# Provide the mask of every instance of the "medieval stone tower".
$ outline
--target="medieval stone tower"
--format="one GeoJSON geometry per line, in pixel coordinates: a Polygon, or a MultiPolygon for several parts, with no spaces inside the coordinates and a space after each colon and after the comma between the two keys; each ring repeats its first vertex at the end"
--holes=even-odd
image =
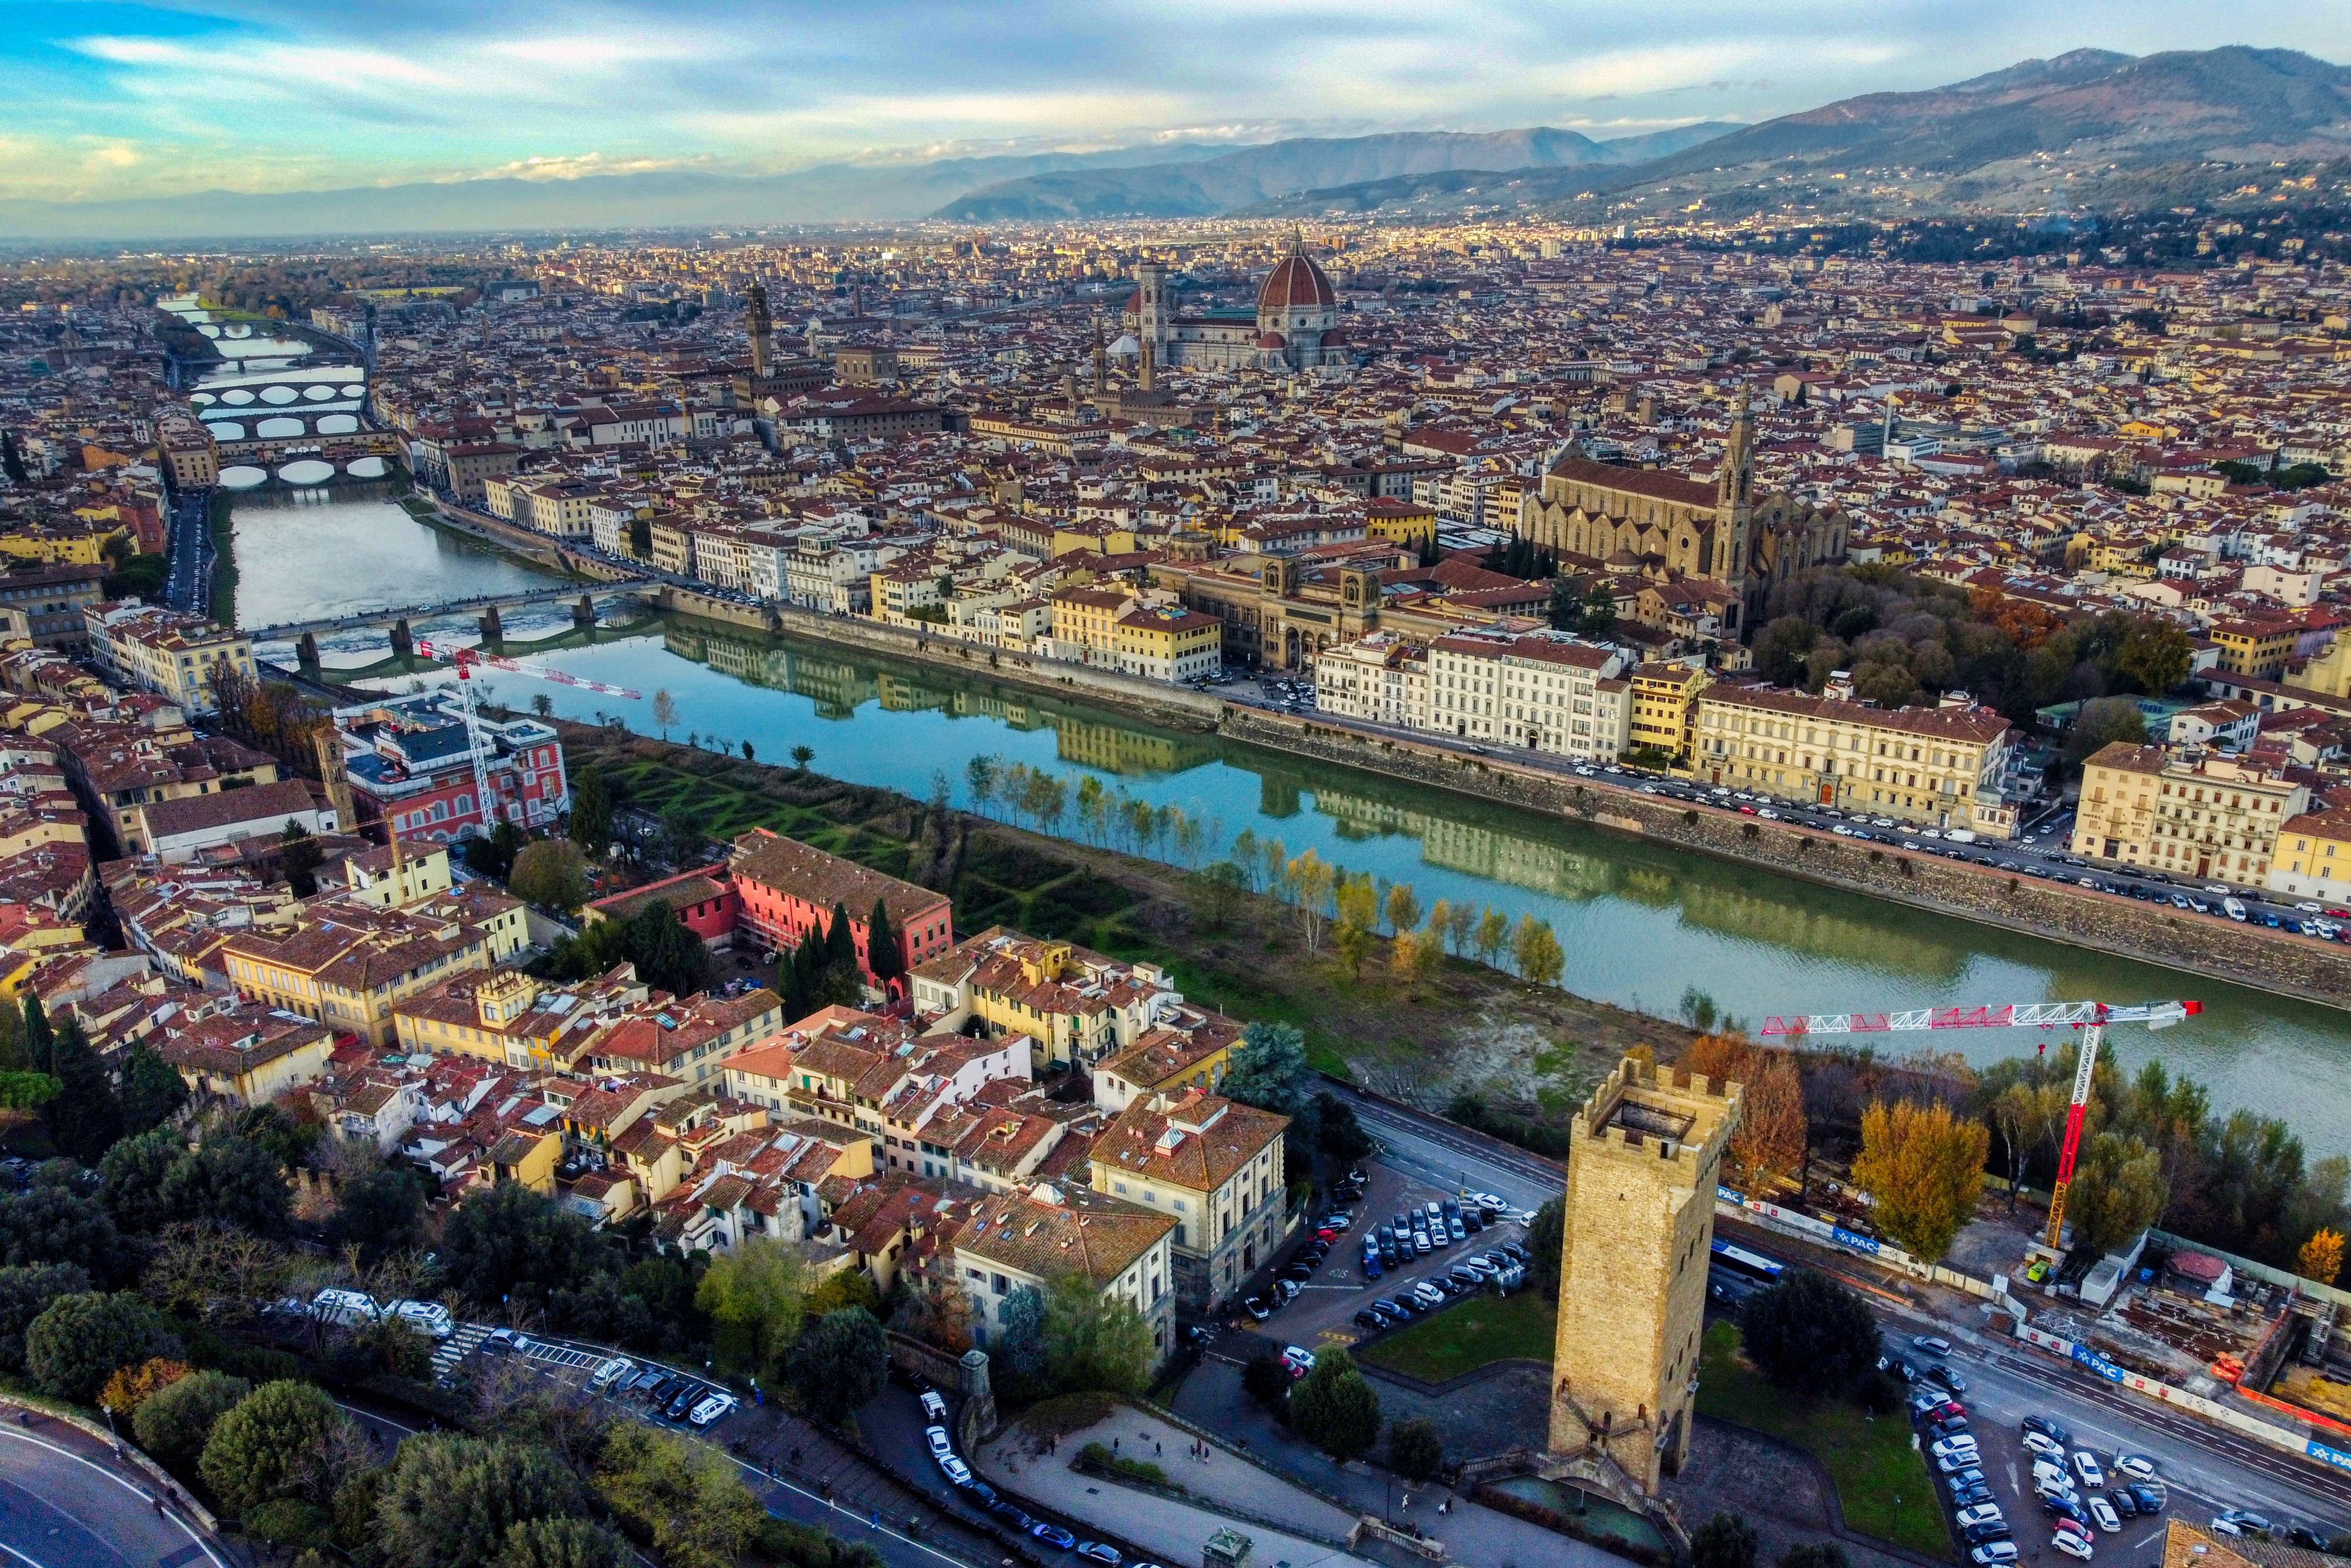
{"type": "Polygon", "coordinates": [[[1740,1085],[1675,1073],[1627,1058],[1600,1085],[1573,1123],[1565,1202],[1560,1299],[1549,1447],[1590,1479],[1648,1497],[1687,1455],[1705,1300],[1719,1161],[1740,1116],[1740,1085]]]}

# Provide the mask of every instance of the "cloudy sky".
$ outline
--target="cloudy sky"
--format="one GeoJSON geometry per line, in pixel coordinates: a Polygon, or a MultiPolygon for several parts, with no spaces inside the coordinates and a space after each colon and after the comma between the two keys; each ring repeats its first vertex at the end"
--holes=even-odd
{"type": "Polygon", "coordinates": [[[181,4],[0,0],[0,196],[75,200],[226,189],[273,191],[519,173],[541,179],[664,166],[766,172],[826,161],[1422,129],[1480,130],[1543,123],[1605,136],[1708,119],[1757,120],[1859,92],[1925,87],[2083,46],[2141,53],[2249,42],[2351,60],[2351,6],[2250,0],[2224,7],[2165,0],[2030,0],[1625,4],[1622,0],[754,0],[514,5],[486,0],[186,0],[181,4]]]}

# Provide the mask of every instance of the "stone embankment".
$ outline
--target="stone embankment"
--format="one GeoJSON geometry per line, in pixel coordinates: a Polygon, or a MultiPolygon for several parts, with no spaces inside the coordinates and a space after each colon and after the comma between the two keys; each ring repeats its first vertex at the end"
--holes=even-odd
{"type": "Polygon", "coordinates": [[[1471,756],[1319,722],[1227,706],[1217,733],[1274,750],[1654,839],[1730,861],[2109,954],[2238,984],[2254,986],[2335,1007],[2351,1007],[2351,948],[1928,854],[1638,793],[1635,788],[1563,776],[1493,757],[1471,756]]]}

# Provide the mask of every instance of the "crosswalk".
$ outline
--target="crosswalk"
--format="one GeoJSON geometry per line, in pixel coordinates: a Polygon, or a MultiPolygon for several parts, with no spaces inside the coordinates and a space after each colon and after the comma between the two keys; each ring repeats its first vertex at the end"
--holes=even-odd
{"type": "Polygon", "coordinates": [[[436,1385],[444,1388],[454,1385],[456,1369],[460,1363],[486,1339],[492,1331],[488,1325],[472,1322],[461,1322],[449,1339],[442,1342],[432,1357],[432,1367],[436,1385]]]}

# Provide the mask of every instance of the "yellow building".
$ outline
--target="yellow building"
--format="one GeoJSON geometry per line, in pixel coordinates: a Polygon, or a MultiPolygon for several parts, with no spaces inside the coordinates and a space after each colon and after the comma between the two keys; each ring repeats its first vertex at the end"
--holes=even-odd
{"type": "Polygon", "coordinates": [[[2269,881],[2271,892],[2288,894],[2298,899],[2316,899],[2335,909],[2351,903],[2351,810],[2305,811],[2301,816],[2289,819],[2278,834],[2277,857],[2271,862],[2269,881]]]}
{"type": "Polygon", "coordinates": [[[1100,1135],[1088,1154],[1093,1190],[1174,1216],[1171,1257],[1175,1285],[1183,1302],[1198,1312],[1215,1312],[1281,1240],[1284,1194],[1281,1145],[1290,1118],[1211,1095],[1191,1091],[1178,1097],[1155,1095],[1135,1101],[1100,1135]]]}
{"type": "Polygon", "coordinates": [[[2219,665],[2225,673],[2261,679],[2274,679],[2282,675],[2296,647],[2302,630],[2297,624],[2224,620],[2211,624],[2209,634],[2220,650],[2219,665]]]}
{"type": "Polygon", "coordinates": [[[214,666],[225,664],[249,682],[254,676],[250,640],[240,632],[220,626],[204,617],[123,600],[92,605],[84,610],[84,622],[91,651],[103,672],[116,681],[165,696],[192,715],[208,714],[216,708],[212,682],[214,666]]]}
{"type": "Polygon", "coordinates": [[[1821,697],[1769,686],[1713,685],[1699,696],[1694,774],[1709,783],[1943,829],[1957,828],[2004,838],[2013,834],[2016,809],[2005,801],[2002,787],[2016,736],[2003,716],[1952,693],[1938,707],[1885,710],[1853,700],[1849,681],[1840,672],[1821,697]]]}
{"type": "Polygon", "coordinates": [[[1217,618],[1174,605],[1134,608],[1115,621],[1113,631],[1116,667],[1123,673],[1165,682],[1188,682],[1217,674],[1222,670],[1223,625],[1217,618]]]}
{"type": "Polygon", "coordinates": [[[1628,745],[1634,748],[1649,747],[1686,763],[1695,750],[1698,695],[1712,684],[1712,674],[1703,668],[1681,664],[1651,663],[1636,666],[1629,675],[1631,707],[1628,745]]]}
{"type": "Polygon", "coordinates": [[[195,1094],[241,1106],[266,1103],[284,1092],[317,1079],[323,1073],[333,1049],[332,1030],[318,1024],[242,1012],[212,1016],[183,1025],[167,1026],[158,1052],[195,1094]]]}
{"type": "Polygon", "coordinates": [[[519,948],[522,905],[498,894],[468,894],[391,911],[338,899],[305,905],[298,926],[287,931],[246,931],[229,937],[221,950],[231,985],[241,998],[309,1018],[382,1048],[399,1036],[393,1012],[399,1003],[463,970],[486,969],[519,948]]]}
{"type": "Polygon", "coordinates": [[[118,523],[111,527],[85,520],[79,528],[29,528],[0,535],[0,552],[17,559],[49,565],[104,565],[106,546],[112,539],[129,537],[126,529],[118,523]]]}
{"type": "Polygon", "coordinates": [[[2073,848],[2077,856],[2159,870],[2197,883],[2210,880],[2239,885],[2263,885],[2271,878],[2283,826],[2308,810],[2310,789],[2273,769],[2213,754],[2173,754],[2159,747],[2115,742],[2092,756],[2085,764],[2073,848]]]}
{"type": "Polygon", "coordinates": [[[1740,1118],[1739,1085],[1674,1073],[1627,1057],[1596,1090],[1573,1123],[1562,1224],[1560,1299],[1575,1306],[1558,1314],[1549,1437],[1550,1450],[1580,1462],[1579,1476],[1655,1496],[1662,1476],[1675,1473],[1688,1451],[1719,1158],[1740,1118]]]}
{"type": "Polygon", "coordinates": [[[1113,590],[1083,587],[1061,589],[1050,597],[1056,656],[1092,663],[1113,662],[1118,645],[1117,624],[1134,601],[1130,594],[1113,590]]]}
{"type": "Polygon", "coordinates": [[[543,1196],[553,1197],[555,1188],[555,1174],[562,1151],[562,1136],[553,1129],[529,1130],[518,1128],[504,1134],[484,1157],[484,1163],[496,1185],[517,1184],[543,1196]]]}
{"type": "Polygon", "coordinates": [[[1400,545],[1416,545],[1433,538],[1437,531],[1437,517],[1433,506],[1398,497],[1384,497],[1370,501],[1365,512],[1366,537],[1392,541],[1400,545]]]}

